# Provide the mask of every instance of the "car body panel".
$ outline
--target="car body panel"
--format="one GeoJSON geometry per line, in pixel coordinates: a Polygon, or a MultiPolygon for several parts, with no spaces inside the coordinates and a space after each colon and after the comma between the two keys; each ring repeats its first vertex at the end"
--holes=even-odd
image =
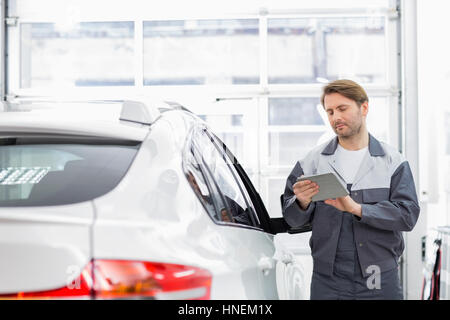
{"type": "MultiPolygon", "coordinates": [[[[288,253],[285,248],[274,246],[274,236],[258,228],[230,223],[214,222],[200,202],[188,181],[183,170],[183,154],[189,133],[193,126],[206,123],[185,110],[165,112],[150,126],[115,121],[81,120],[79,116],[69,119],[61,117],[65,112],[53,117],[14,114],[7,112],[0,117],[0,132],[68,134],[143,141],[125,176],[113,190],[89,202],[63,206],[22,208],[0,208],[0,253],[2,257],[0,264],[0,293],[48,290],[65,286],[74,274],[67,273],[75,269],[79,271],[92,259],[132,260],[181,264],[203,268],[212,273],[211,299],[286,299],[298,297],[297,291],[289,283],[301,269],[292,267],[293,261],[285,258],[288,253]],[[3,261],[3,257],[8,257],[8,262],[3,261]]],[[[120,112],[113,112],[118,117],[120,112]]]]}
{"type": "Polygon", "coordinates": [[[0,294],[58,289],[65,286],[78,275],[91,259],[91,240],[90,233],[94,217],[92,204],[87,202],[72,205],[45,207],[21,208],[0,208],[0,294]]]}
{"type": "Polygon", "coordinates": [[[272,237],[261,230],[251,229],[240,226],[220,226],[213,222],[193,192],[182,170],[182,152],[184,148],[186,133],[192,124],[168,114],[170,121],[161,120],[153,126],[147,139],[142,145],[126,176],[112,192],[94,200],[97,216],[94,228],[94,258],[105,259],[115,259],[119,258],[185,264],[206,268],[213,273],[213,283],[211,297],[215,299],[277,299],[274,268],[266,276],[258,267],[259,260],[265,257],[271,259],[275,252],[272,237]],[[175,122],[177,130],[172,127],[175,122]],[[179,135],[170,133],[176,131],[179,135]]]}
{"type": "Polygon", "coordinates": [[[119,120],[120,112],[120,104],[99,105],[91,106],[88,116],[80,112],[81,106],[77,104],[64,108],[47,108],[28,111],[22,111],[2,112],[0,118],[0,133],[4,132],[13,133],[31,133],[33,134],[46,133],[62,135],[77,135],[108,138],[125,139],[137,141],[143,141],[148,133],[149,127],[144,125],[119,120]],[[110,114],[106,118],[104,114],[110,114]]]}

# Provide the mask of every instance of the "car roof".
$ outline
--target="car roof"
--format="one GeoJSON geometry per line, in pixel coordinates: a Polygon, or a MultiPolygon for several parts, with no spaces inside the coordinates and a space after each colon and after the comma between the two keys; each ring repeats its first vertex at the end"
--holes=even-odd
{"type": "MultiPolygon", "coordinates": [[[[86,136],[104,138],[121,139],[137,141],[143,141],[149,132],[149,125],[120,120],[122,105],[121,101],[68,102],[30,102],[28,101],[15,104],[10,104],[6,110],[0,113],[0,135],[5,134],[41,134],[86,136]]],[[[162,112],[179,109],[178,105],[172,103],[170,104],[164,104],[160,111],[162,112]]]]}

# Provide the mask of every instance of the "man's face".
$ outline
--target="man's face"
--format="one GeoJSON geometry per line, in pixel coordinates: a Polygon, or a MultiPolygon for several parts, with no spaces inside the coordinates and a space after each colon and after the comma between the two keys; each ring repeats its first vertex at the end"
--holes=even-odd
{"type": "Polygon", "coordinates": [[[350,137],[360,132],[362,127],[365,123],[365,119],[368,112],[368,103],[366,102],[359,107],[356,102],[338,93],[334,93],[324,96],[324,108],[327,113],[330,124],[336,134],[340,137],[350,137]]]}

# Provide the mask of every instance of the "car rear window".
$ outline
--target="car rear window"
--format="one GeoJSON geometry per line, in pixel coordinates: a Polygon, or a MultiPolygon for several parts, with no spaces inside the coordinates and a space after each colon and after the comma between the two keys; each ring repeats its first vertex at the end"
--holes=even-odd
{"type": "Polygon", "coordinates": [[[140,146],[140,142],[92,138],[42,137],[0,137],[0,207],[27,206],[49,206],[69,204],[91,200],[112,190],[121,180],[130,166],[140,146]]]}

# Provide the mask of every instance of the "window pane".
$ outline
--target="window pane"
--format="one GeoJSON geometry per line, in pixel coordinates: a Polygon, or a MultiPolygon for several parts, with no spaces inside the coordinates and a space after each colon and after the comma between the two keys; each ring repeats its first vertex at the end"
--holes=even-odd
{"type": "Polygon", "coordinates": [[[317,110],[317,105],[320,103],[318,98],[269,98],[269,125],[325,125],[317,110]]]}
{"type": "Polygon", "coordinates": [[[48,144],[43,138],[1,138],[0,142],[1,146],[0,151],[0,207],[21,206],[47,206],[68,204],[91,200],[112,190],[119,182],[127,171],[137,152],[139,146],[115,145],[102,145],[101,141],[97,146],[94,141],[89,142],[94,145],[84,145],[80,142],[71,141],[70,144],[48,144]]]}
{"type": "Polygon", "coordinates": [[[195,85],[255,84],[259,83],[259,34],[258,19],[242,19],[236,20],[188,20],[166,21],[144,21],[144,85],[195,85]]]}
{"type": "Polygon", "coordinates": [[[314,83],[321,79],[334,80],[340,78],[350,78],[362,83],[377,83],[386,81],[385,42],[386,42],[384,17],[362,17],[358,18],[308,18],[286,19],[268,19],[268,41],[269,83],[314,83]]]}
{"type": "Polygon", "coordinates": [[[308,20],[304,19],[268,19],[268,67],[269,83],[275,84],[280,83],[306,83],[315,82],[315,75],[314,64],[315,66],[314,44],[312,35],[308,31],[308,20]]]}
{"type": "Polygon", "coordinates": [[[286,166],[294,166],[296,162],[301,159],[315,146],[316,146],[319,139],[326,130],[319,132],[281,132],[283,133],[275,132],[269,133],[269,165],[279,166],[277,165],[286,166]]]}
{"type": "Polygon", "coordinates": [[[259,220],[256,214],[253,203],[251,199],[247,189],[244,183],[236,169],[234,165],[240,161],[234,157],[230,158],[228,155],[227,150],[229,150],[229,147],[221,141],[218,141],[215,137],[214,139],[215,145],[218,150],[219,154],[223,155],[223,159],[227,164],[230,171],[231,171],[235,181],[236,181],[239,188],[240,192],[243,196],[249,206],[248,210],[250,216],[254,217],[255,225],[259,227],[259,220]]]}
{"type": "Polygon", "coordinates": [[[21,88],[44,87],[53,86],[62,87],[89,86],[134,86],[134,22],[84,22],[71,26],[61,26],[54,23],[21,23],[21,88]]]}
{"type": "Polygon", "coordinates": [[[219,152],[205,132],[202,129],[195,137],[195,144],[201,153],[201,157],[208,169],[217,185],[227,204],[227,208],[222,208],[220,214],[222,221],[231,222],[248,225],[253,225],[254,215],[255,211],[252,205],[247,201],[248,197],[242,191],[229,166],[233,162],[224,159],[223,154],[219,152]],[[227,212],[231,215],[233,221],[227,221],[227,212]]]}
{"type": "Polygon", "coordinates": [[[219,215],[220,209],[226,206],[222,201],[219,191],[202,163],[195,158],[193,151],[191,148],[190,152],[185,153],[186,173],[188,181],[207,212],[213,220],[218,221],[222,220],[219,215]]]}

